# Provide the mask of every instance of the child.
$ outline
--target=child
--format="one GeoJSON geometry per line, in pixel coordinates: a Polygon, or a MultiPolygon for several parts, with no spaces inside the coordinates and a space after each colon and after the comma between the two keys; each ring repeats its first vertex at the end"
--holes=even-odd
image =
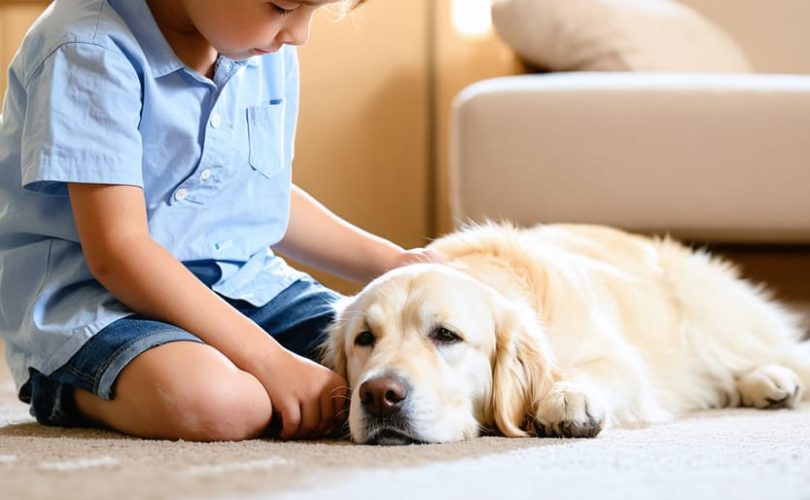
{"type": "Polygon", "coordinates": [[[198,440],[237,440],[260,436],[271,423],[281,426],[282,438],[318,437],[339,428],[345,415],[346,381],[314,361],[337,294],[287,266],[269,247],[316,266],[364,282],[389,269],[417,261],[438,261],[440,257],[422,248],[408,251],[342,221],[290,181],[298,98],[298,69],[294,46],[306,42],[313,13],[329,0],[57,0],[29,31],[12,65],[0,130],[0,330],[21,400],[31,404],[31,412],[42,424],[68,426],[96,424],[141,437],[198,440]]]}

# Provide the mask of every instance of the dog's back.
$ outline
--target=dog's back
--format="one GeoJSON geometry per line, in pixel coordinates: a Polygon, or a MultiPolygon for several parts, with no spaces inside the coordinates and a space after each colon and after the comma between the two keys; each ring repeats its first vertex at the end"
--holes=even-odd
{"type": "Polygon", "coordinates": [[[695,252],[670,239],[651,239],[600,226],[574,225],[545,225],[523,230],[508,225],[488,224],[471,227],[438,240],[432,246],[461,268],[509,297],[526,301],[537,311],[544,324],[561,371],[588,373],[610,394],[608,404],[609,421],[620,422],[658,419],[670,412],[738,404],[758,406],[777,396],[762,389],[776,378],[790,377],[781,371],[762,368],[772,366],[798,374],[805,388],[810,386],[810,346],[799,343],[801,332],[797,318],[771,299],[765,291],[741,279],[735,267],[703,252],[695,252]]]}

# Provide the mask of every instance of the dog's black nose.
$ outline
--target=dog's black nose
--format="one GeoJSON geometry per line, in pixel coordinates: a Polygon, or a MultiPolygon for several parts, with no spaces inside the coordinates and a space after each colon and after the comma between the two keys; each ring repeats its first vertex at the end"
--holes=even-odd
{"type": "Polygon", "coordinates": [[[359,395],[364,408],[369,414],[377,416],[390,416],[400,411],[402,402],[406,399],[408,392],[406,384],[399,378],[388,376],[382,376],[370,379],[362,383],[359,388],[359,395]]]}

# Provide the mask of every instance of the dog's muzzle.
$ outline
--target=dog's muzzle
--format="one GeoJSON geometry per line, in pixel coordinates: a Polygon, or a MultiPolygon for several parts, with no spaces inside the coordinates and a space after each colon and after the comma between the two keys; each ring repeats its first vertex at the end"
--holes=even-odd
{"type": "Polygon", "coordinates": [[[410,389],[407,383],[400,377],[388,375],[384,375],[368,379],[359,386],[359,396],[365,416],[365,423],[368,433],[367,444],[388,445],[403,445],[423,442],[414,437],[408,423],[407,413],[408,399],[410,389]]]}

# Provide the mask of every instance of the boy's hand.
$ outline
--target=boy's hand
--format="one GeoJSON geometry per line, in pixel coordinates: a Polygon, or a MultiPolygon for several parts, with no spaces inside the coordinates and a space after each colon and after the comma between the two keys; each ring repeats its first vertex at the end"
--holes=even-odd
{"type": "Polygon", "coordinates": [[[396,255],[391,265],[389,270],[412,264],[423,263],[445,263],[444,258],[437,252],[433,250],[424,248],[416,248],[404,251],[403,251],[396,255]]]}
{"type": "Polygon", "coordinates": [[[347,382],[334,372],[310,360],[280,348],[279,350],[263,360],[262,366],[255,375],[261,382],[269,394],[274,412],[280,414],[282,422],[281,439],[296,439],[323,436],[341,428],[347,416],[346,405],[349,399],[347,382]]]}

